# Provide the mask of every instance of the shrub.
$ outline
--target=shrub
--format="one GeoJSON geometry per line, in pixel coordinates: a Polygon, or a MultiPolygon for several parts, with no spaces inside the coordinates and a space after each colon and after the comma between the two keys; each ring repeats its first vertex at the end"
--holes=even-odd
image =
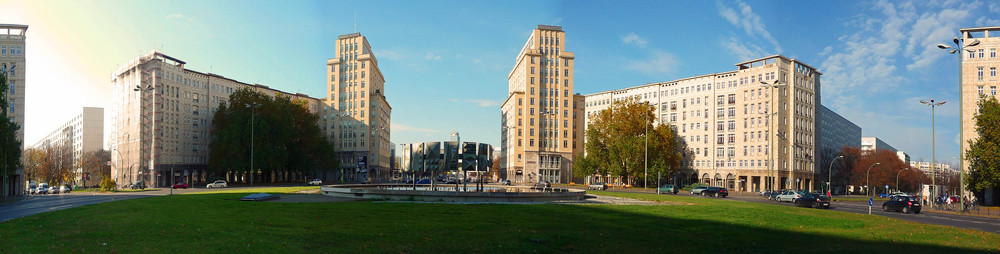
{"type": "Polygon", "coordinates": [[[116,186],[116,181],[115,181],[109,177],[105,176],[107,177],[103,177],[103,179],[100,183],[100,190],[103,191],[111,191],[115,190],[116,186]]]}
{"type": "Polygon", "coordinates": [[[704,186],[708,186],[707,184],[701,183],[694,183],[687,185],[682,188],[682,190],[689,191],[694,188],[704,186]]]}

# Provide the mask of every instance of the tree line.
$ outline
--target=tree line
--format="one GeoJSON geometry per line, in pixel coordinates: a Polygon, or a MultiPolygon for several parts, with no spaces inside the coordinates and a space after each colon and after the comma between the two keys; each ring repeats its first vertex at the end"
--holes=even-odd
{"type": "Polygon", "coordinates": [[[230,95],[228,103],[222,102],[213,116],[213,128],[211,134],[209,165],[210,172],[218,176],[225,176],[232,181],[247,181],[252,173],[255,182],[270,182],[303,180],[308,175],[314,175],[339,168],[339,163],[335,155],[334,147],[319,128],[319,114],[310,113],[306,101],[296,100],[281,94],[271,97],[248,88],[242,88],[230,95]],[[251,152],[253,156],[253,170],[251,170],[251,152]]]}

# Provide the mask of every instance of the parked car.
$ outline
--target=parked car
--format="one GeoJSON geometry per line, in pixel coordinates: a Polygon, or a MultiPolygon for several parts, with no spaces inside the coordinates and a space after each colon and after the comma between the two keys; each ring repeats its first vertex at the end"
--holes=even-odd
{"type": "Polygon", "coordinates": [[[501,180],[497,182],[501,185],[511,185],[511,181],[509,180],[503,179],[505,180],[501,180]]]}
{"type": "Polygon", "coordinates": [[[700,187],[696,187],[689,192],[693,195],[701,195],[703,191],[707,189],[707,186],[698,186],[700,187]]]}
{"type": "Polygon", "coordinates": [[[768,200],[772,200],[776,199],[777,196],[781,194],[781,191],[775,190],[769,190],[764,193],[764,196],[766,196],[768,200]]]}
{"type": "Polygon", "coordinates": [[[188,188],[188,184],[184,182],[180,182],[173,185],[172,186],[173,189],[177,189],[181,188],[186,189],[188,188]]]}
{"type": "Polygon", "coordinates": [[[46,183],[42,183],[38,185],[36,193],[39,194],[48,194],[50,188],[48,184],[46,183]]]}
{"type": "Polygon", "coordinates": [[[314,179],[312,181],[308,182],[308,185],[322,185],[322,180],[318,178],[314,179]]]}
{"type": "Polygon", "coordinates": [[[416,184],[431,184],[431,179],[429,178],[423,178],[419,180],[418,180],[416,184]]]}
{"type": "Polygon", "coordinates": [[[71,188],[69,186],[65,185],[61,186],[60,185],[59,192],[62,193],[69,193],[71,192],[71,188]]]}
{"type": "Polygon", "coordinates": [[[533,188],[551,188],[551,183],[548,181],[542,181],[535,184],[534,184],[533,188]]]}
{"type": "Polygon", "coordinates": [[[794,202],[795,199],[801,198],[804,194],[803,192],[791,190],[786,190],[780,194],[775,197],[775,200],[779,202],[794,202]]]}
{"type": "Polygon", "coordinates": [[[608,187],[608,185],[604,183],[599,182],[595,182],[588,185],[588,190],[606,190],[608,187]]]}
{"type": "Polygon", "coordinates": [[[720,187],[708,187],[703,191],[700,193],[705,196],[723,197],[723,198],[728,196],[728,191],[726,188],[720,187]]]}
{"type": "Polygon", "coordinates": [[[206,185],[206,188],[224,188],[228,187],[227,182],[223,180],[217,180],[214,182],[210,183],[206,185]]]}
{"type": "Polygon", "coordinates": [[[660,187],[659,188],[659,192],[662,193],[668,193],[677,194],[678,192],[678,187],[672,184],[667,184],[660,187]]]}
{"type": "Polygon", "coordinates": [[[60,188],[55,186],[49,187],[48,194],[59,194],[60,192],[60,188]]]}
{"type": "Polygon", "coordinates": [[[821,195],[813,193],[807,193],[801,197],[794,200],[793,203],[796,206],[802,207],[825,208],[830,208],[830,199],[825,195],[821,195]]]}
{"type": "Polygon", "coordinates": [[[892,196],[890,200],[883,203],[882,206],[883,210],[887,212],[892,211],[899,211],[903,213],[908,213],[911,211],[915,213],[915,214],[919,214],[921,210],[921,206],[919,198],[915,197],[905,196],[892,196]]]}

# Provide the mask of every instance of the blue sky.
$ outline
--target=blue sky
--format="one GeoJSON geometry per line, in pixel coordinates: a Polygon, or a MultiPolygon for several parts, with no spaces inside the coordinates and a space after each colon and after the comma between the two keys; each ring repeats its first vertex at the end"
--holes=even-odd
{"type": "Polygon", "coordinates": [[[0,23],[28,24],[26,145],[31,145],[73,116],[83,106],[110,107],[110,76],[118,66],[155,47],[188,63],[188,68],[323,98],[325,86],[325,61],[333,55],[336,36],[357,31],[368,37],[386,80],[386,95],[392,107],[392,141],[397,144],[447,139],[450,132],[459,131],[465,140],[499,144],[499,105],[506,97],[508,72],[531,30],[538,24],[562,25],[566,33],[566,50],[576,53],[576,92],[585,94],[735,69],[736,62],[780,53],[818,68],[823,74],[823,103],[863,128],[864,136],[876,136],[911,155],[913,160],[930,160],[930,110],[917,101],[931,98],[950,101],[937,110],[938,159],[947,161],[958,155],[957,58],[933,46],[951,40],[961,27],[1000,26],[1000,3],[993,1],[628,1],[82,1],[0,1],[0,23]]]}

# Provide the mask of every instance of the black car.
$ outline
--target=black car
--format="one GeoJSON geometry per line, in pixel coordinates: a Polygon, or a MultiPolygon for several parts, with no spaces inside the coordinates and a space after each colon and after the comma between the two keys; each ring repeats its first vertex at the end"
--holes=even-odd
{"type": "Polygon", "coordinates": [[[882,206],[883,210],[887,212],[892,211],[899,211],[903,213],[907,213],[911,211],[915,213],[915,214],[919,214],[921,210],[921,205],[919,200],[917,197],[903,196],[892,196],[889,201],[884,202],[882,206]]]}
{"type": "Polygon", "coordinates": [[[535,184],[534,184],[533,188],[537,188],[542,189],[547,188],[551,188],[551,183],[548,181],[542,181],[535,184]]]}
{"type": "Polygon", "coordinates": [[[793,201],[794,206],[802,207],[825,208],[830,208],[830,198],[825,195],[818,195],[814,193],[808,193],[793,201]]]}
{"type": "Polygon", "coordinates": [[[726,188],[718,187],[708,187],[703,191],[700,193],[705,196],[723,197],[723,198],[728,196],[729,192],[726,188]]]}

